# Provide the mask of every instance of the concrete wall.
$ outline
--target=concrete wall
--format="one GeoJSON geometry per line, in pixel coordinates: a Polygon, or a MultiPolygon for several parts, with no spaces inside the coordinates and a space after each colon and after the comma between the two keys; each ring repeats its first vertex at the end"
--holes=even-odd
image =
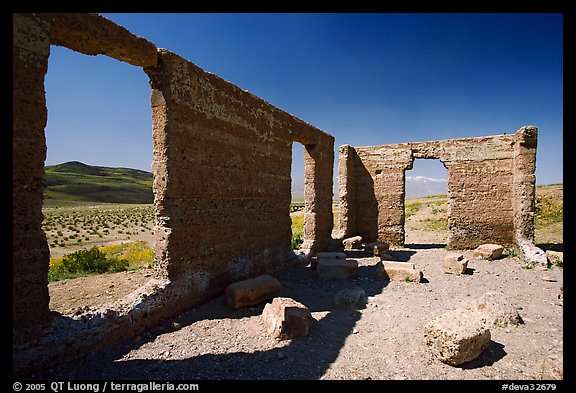
{"type": "Polygon", "coordinates": [[[332,184],[334,138],[217,76],[206,72],[175,53],[162,49],[97,14],[13,14],[13,284],[14,368],[20,370],[60,357],[71,356],[132,335],[195,304],[221,293],[229,283],[266,272],[274,272],[286,267],[296,259],[290,248],[291,229],[290,215],[292,142],[299,142],[305,146],[305,246],[315,253],[330,244],[332,225],[332,184]],[[41,227],[44,181],[46,104],[43,86],[51,45],[60,45],[88,55],[103,54],[138,67],[149,76],[151,89],[154,191],[156,216],[155,277],[145,286],[121,301],[90,313],[80,320],[52,314],[49,309],[48,283],[49,249],[41,227]],[[32,339],[38,344],[32,352],[27,342],[32,339]]]}
{"type": "Polygon", "coordinates": [[[453,249],[471,249],[483,243],[498,243],[517,246],[519,237],[532,241],[534,236],[533,221],[534,210],[535,164],[537,137],[537,127],[523,127],[514,134],[424,142],[405,143],[367,147],[341,146],[339,159],[340,203],[340,231],[344,236],[361,235],[368,241],[380,240],[399,246],[404,245],[404,229],[405,171],[412,168],[414,158],[439,159],[448,170],[449,234],[447,247],[453,249]]]}

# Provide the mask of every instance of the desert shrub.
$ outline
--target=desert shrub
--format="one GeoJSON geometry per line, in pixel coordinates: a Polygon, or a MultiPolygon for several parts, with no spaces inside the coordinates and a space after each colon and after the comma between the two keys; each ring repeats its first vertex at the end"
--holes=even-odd
{"type": "Polygon", "coordinates": [[[152,267],[154,256],[153,249],[144,241],[137,241],[135,242],[129,242],[101,247],[100,250],[105,254],[107,258],[115,258],[125,260],[129,263],[129,268],[134,269],[142,267],[152,267]]]}
{"type": "Polygon", "coordinates": [[[94,248],[81,250],[66,255],[61,258],[57,258],[50,260],[50,264],[48,276],[49,281],[54,281],[82,276],[90,274],[101,274],[109,272],[118,272],[127,270],[129,266],[128,260],[117,258],[107,258],[105,254],[95,247],[94,248]]]}
{"type": "Polygon", "coordinates": [[[291,246],[292,250],[298,250],[303,242],[303,234],[301,233],[297,233],[292,235],[291,246]]]}

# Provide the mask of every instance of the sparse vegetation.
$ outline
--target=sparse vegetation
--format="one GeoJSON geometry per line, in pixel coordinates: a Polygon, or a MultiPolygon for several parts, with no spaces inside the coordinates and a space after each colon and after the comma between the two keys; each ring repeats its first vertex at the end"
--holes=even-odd
{"type": "Polygon", "coordinates": [[[512,247],[506,247],[503,252],[503,255],[504,257],[517,258],[515,259],[519,258],[517,254],[515,249],[512,247]]]}
{"type": "Polygon", "coordinates": [[[418,202],[407,202],[405,205],[405,218],[408,218],[418,212],[422,207],[422,203],[418,202]]]}
{"type": "Polygon", "coordinates": [[[421,226],[423,230],[430,231],[442,231],[440,232],[448,231],[448,219],[449,218],[446,217],[442,218],[429,218],[420,220],[421,226]]]}
{"type": "Polygon", "coordinates": [[[109,230],[117,225],[120,229],[116,230],[120,234],[124,233],[127,235],[138,230],[153,233],[154,211],[153,205],[123,205],[117,204],[85,205],[75,205],[46,208],[42,211],[44,215],[43,227],[50,245],[56,245],[64,247],[79,243],[86,244],[93,242],[101,242],[104,235],[109,234],[109,230]]]}
{"type": "Polygon", "coordinates": [[[536,199],[535,218],[535,227],[540,228],[544,226],[556,223],[563,222],[563,199],[554,198],[552,195],[547,195],[537,195],[536,199]]]}
{"type": "Polygon", "coordinates": [[[50,267],[48,275],[49,281],[57,281],[65,279],[80,277],[93,274],[99,274],[146,268],[152,267],[154,257],[152,248],[145,241],[138,241],[101,247],[93,247],[89,249],[82,249],[65,255],[61,258],[55,258],[50,260],[50,267]]]}
{"type": "Polygon", "coordinates": [[[129,265],[127,259],[109,258],[101,251],[95,247],[88,250],[80,250],[51,261],[48,276],[49,281],[56,281],[68,278],[73,278],[93,274],[101,274],[109,272],[117,272],[127,270],[129,265]]]}

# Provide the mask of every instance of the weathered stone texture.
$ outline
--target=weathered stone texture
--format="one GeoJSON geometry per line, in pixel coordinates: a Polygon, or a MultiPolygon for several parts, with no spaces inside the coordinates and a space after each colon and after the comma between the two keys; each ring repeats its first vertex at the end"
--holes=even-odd
{"type": "MultiPolygon", "coordinates": [[[[142,68],[149,77],[151,89],[154,191],[156,218],[155,264],[156,278],[168,283],[161,293],[155,292],[154,301],[143,309],[124,310],[125,321],[134,320],[128,326],[150,325],[223,292],[229,283],[286,268],[295,258],[290,247],[291,227],[289,208],[291,197],[291,166],[293,142],[304,145],[306,210],[303,247],[313,255],[331,245],[334,143],[333,137],[213,74],[208,73],[175,53],[162,49],[97,14],[13,14],[13,316],[15,329],[47,322],[50,316],[47,282],[49,251],[45,236],[41,228],[46,149],[44,131],[47,113],[44,92],[44,82],[51,45],[60,45],[88,55],[103,54],[142,68]]],[[[114,316],[105,317],[97,329],[104,329],[112,323],[114,316]]],[[[94,338],[83,348],[94,347],[94,338]]],[[[70,346],[69,352],[79,348],[70,346]]]]}
{"type": "Polygon", "coordinates": [[[380,271],[380,277],[391,281],[399,281],[420,283],[423,277],[423,272],[415,268],[415,264],[407,262],[385,261],[377,263],[377,265],[380,271]]]}
{"type": "Polygon", "coordinates": [[[378,242],[375,242],[369,243],[364,246],[364,252],[370,255],[379,256],[388,251],[389,249],[389,244],[384,242],[376,241],[378,242]]]}
{"type": "Polygon", "coordinates": [[[267,332],[271,334],[273,338],[280,340],[293,339],[301,339],[308,336],[312,324],[315,320],[306,306],[290,298],[280,297],[273,299],[272,303],[266,304],[263,311],[262,316],[267,332]]]}
{"type": "Polygon", "coordinates": [[[102,54],[133,65],[144,67],[156,65],[157,59],[157,50],[154,44],[141,37],[135,36],[123,27],[118,25],[102,16],[97,14],[83,14],[79,13],[71,14],[46,13],[37,15],[52,25],[51,34],[51,44],[65,47],[87,55],[95,55],[102,54]]]}
{"type": "Polygon", "coordinates": [[[347,238],[342,240],[342,245],[343,243],[344,250],[350,250],[359,249],[362,247],[362,243],[363,239],[361,236],[352,236],[354,237],[347,238]]]}
{"type": "Polygon", "coordinates": [[[488,328],[495,326],[496,327],[516,326],[522,323],[522,319],[517,310],[503,294],[495,292],[487,292],[477,299],[476,299],[466,308],[469,310],[475,311],[479,313],[488,328]]]}
{"type": "Polygon", "coordinates": [[[473,256],[476,258],[488,260],[493,260],[497,259],[501,257],[504,249],[501,245],[487,243],[489,244],[482,244],[474,249],[473,256]]]}
{"type": "Polygon", "coordinates": [[[490,331],[476,312],[469,312],[463,309],[456,309],[439,316],[426,325],[424,334],[426,344],[431,353],[438,359],[443,362],[450,365],[457,366],[465,363],[477,358],[490,343],[491,335],[490,331]]]}
{"type": "Polygon", "coordinates": [[[365,292],[361,287],[356,286],[351,288],[345,288],[337,292],[334,297],[333,301],[335,308],[355,308],[359,306],[364,306],[367,301],[367,297],[365,292]]]}
{"type": "Polygon", "coordinates": [[[49,250],[45,234],[41,228],[43,217],[42,211],[44,184],[44,161],[46,157],[46,146],[44,132],[47,116],[44,88],[44,77],[47,71],[49,50],[49,25],[33,15],[25,15],[13,14],[13,137],[12,174],[13,186],[12,190],[13,220],[12,242],[13,250],[13,327],[27,326],[48,321],[49,317],[48,271],[49,263],[49,250]]]}
{"type": "Polygon", "coordinates": [[[257,277],[237,282],[229,285],[226,289],[226,302],[229,307],[236,309],[252,306],[273,298],[283,288],[278,280],[268,275],[262,275],[257,277]]]}
{"type": "Polygon", "coordinates": [[[319,278],[326,280],[344,280],[356,277],[358,268],[358,263],[356,260],[344,259],[319,259],[316,264],[316,270],[319,278]]]}
{"type": "Polygon", "coordinates": [[[151,79],[153,108],[160,118],[153,125],[155,172],[164,174],[155,187],[156,204],[161,215],[171,219],[162,225],[170,228],[163,250],[158,250],[159,255],[169,255],[168,276],[173,279],[189,268],[201,268],[212,272],[210,282],[212,287],[221,287],[232,279],[279,269],[287,265],[290,252],[291,225],[289,216],[292,142],[293,138],[306,142],[307,178],[310,186],[305,193],[306,202],[305,248],[318,250],[330,242],[331,218],[332,178],[328,151],[333,147],[333,138],[299,120],[289,117],[269,104],[166,50],[159,50],[160,66],[145,69],[151,79]],[[188,243],[192,237],[199,246],[200,253],[190,253],[188,243]]]}
{"type": "MultiPolygon", "coordinates": [[[[512,135],[502,135],[423,142],[414,142],[366,147],[353,147],[346,145],[340,147],[339,174],[341,202],[339,231],[346,236],[353,234],[361,235],[366,242],[380,240],[395,246],[404,246],[404,225],[405,171],[411,169],[416,158],[439,159],[448,170],[449,228],[448,249],[472,249],[483,243],[499,243],[507,245],[531,244],[533,240],[534,192],[537,127],[525,126],[512,135]],[[528,239],[523,243],[521,238],[528,239]]],[[[538,253],[530,252],[529,247],[525,245],[519,250],[522,255],[541,264],[542,258],[538,253]]]]}
{"type": "Polygon", "coordinates": [[[448,253],[445,257],[443,264],[443,269],[444,273],[460,275],[465,273],[469,261],[463,257],[463,255],[459,253],[448,253]]]}

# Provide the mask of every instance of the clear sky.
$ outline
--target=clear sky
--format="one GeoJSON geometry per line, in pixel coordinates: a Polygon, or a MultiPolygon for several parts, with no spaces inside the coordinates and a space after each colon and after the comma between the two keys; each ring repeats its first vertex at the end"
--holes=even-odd
{"type": "MultiPolygon", "coordinates": [[[[336,174],[338,145],[361,146],[515,133],[523,124],[539,127],[536,175],[538,184],[563,183],[563,14],[545,13],[388,13],[372,14],[348,13],[166,14],[103,14],[108,18],[161,48],[165,48],[334,136],[336,174]]],[[[74,160],[93,165],[130,167],[150,171],[152,158],[150,91],[147,75],[139,68],[102,56],[86,56],[52,45],[45,85],[48,110],[46,133],[48,150],[46,166],[74,160]]],[[[437,160],[417,160],[408,175],[447,179],[447,172],[437,160]]],[[[302,183],[304,169],[302,147],[294,144],[293,183],[302,183]]]]}

